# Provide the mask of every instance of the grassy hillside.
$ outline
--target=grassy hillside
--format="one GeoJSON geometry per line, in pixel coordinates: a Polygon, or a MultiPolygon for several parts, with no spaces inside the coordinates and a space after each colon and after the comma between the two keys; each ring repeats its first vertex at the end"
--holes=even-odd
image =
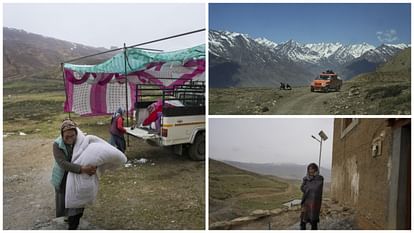
{"type": "Polygon", "coordinates": [[[399,53],[386,63],[381,66],[374,72],[359,75],[346,84],[337,98],[333,100],[331,113],[336,114],[366,114],[375,115],[379,114],[386,115],[409,115],[411,107],[411,48],[407,48],[399,53]]]}
{"type": "MultiPolygon", "coordinates": [[[[254,163],[252,162],[248,163],[242,162],[232,161],[226,160],[228,161],[222,161],[227,164],[235,167],[241,169],[256,173],[263,175],[268,175],[275,176],[286,179],[295,180],[300,180],[304,177],[307,165],[303,165],[290,163],[284,163],[280,164],[272,163],[254,163]]],[[[330,182],[331,177],[331,173],[330,169],[327,169],[321,166],[320,172],[324,177],[325,182],[330,182]]]]}
{"type": "MultiPolygon", "coordinates": [[[[13,95],[10,97],[5,97],[3,101],[4,114],[3,115],[3,134],[10,134],[10,137],[18,137],[19,131],[30,135],[51,138],[56,137],[60,125],[63,119],[69,115],[63,112],[63,105],[65,98],[64,92],[46,92],[44,93],[33,93],[13,95]]],[[[107,128],[110,121],[110,116],[88,117],[81,117],[72,113],[71,118],[80,125],[85,132],[98,132],[107,135],[107,128]],[[104,125],[98,124],[96,123],[101,121],[104,125]]]]}
{"type": "Polygon", "coordinates": [[[236,168],[218,161],[209,159],[209,179],[210,221],[213,222],[227,220],[240,216],[246,215],[252,211],[258,209],[269,209],[281,208],[283,203],[296,198],[300,198],[301,194],[299,188],[299,181],[295,181],[285,180],[277,177],[261,175],[236,168]]]}
{"type": "Polygon", "coordinates": [[[411,74],[411,48],[407,48],[399,53],[386,63],[377,68],[378,69],[374,72],[363,74],[357,76],[351,81],[356,82],[410,82],[411,74]]]}
{"type": "Polygon", "coordinates": [[[388,62],[379,67],[378,71],[381,72],[401,71],[410,71],[411,69],[411,48],[407,48],[399,53],[388,62]]]}

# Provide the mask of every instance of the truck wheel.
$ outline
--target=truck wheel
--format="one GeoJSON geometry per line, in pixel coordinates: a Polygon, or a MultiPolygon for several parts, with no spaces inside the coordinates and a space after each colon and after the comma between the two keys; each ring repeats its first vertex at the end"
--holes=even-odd
{"type": "Polygon", "coordinates": [[[314,88],[312,86],[310,89],[311,92],[314,92],[314,88]]]}
{"type": "Polygon", "coordinates": [[[197,161],[201,161],[205,160],[205,134],[204,132],[197,135],[193,143],[194,144],[191,144],[188,150],[188,154],[191,159],[197,161]]]}

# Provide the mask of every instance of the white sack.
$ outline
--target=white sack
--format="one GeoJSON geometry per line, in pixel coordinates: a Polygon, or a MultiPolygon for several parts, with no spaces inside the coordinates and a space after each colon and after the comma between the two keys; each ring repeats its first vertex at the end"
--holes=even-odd
{"type": "Polygon", "coordinates": [[[87,165],[98,166],[97,173],[94,175],[90,176],[86,174],[78,174],[69,172],[67,177],[65,201],[65,208],[82,208],[89,204],[92,204],[95,200],[98,192],[99,184],[99,179],[97,174],[101,174],[106,170],[110,169],[111,170],[115,169],[126,163],[127,159],[123,153],[102,139],[92,135],[85,136],[78,128],[78,133],[72,157],[72,163],[78,164],[83,166],[87,165]]]}

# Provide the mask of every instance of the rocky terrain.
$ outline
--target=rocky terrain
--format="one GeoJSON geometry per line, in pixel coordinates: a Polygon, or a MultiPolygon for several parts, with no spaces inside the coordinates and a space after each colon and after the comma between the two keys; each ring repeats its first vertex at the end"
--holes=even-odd
{"type": "MultiPolygon", "coordinates": [[[[269,210],[263,210],[259,209],[251,212],[246,216],[236,218],[229,221],[216,222],[210,226],[210,229],[231,230],[300,230],[300,206],[296,205],[291,207],[280,208],[269,210]]],[[[352,209],[337,203],[328,198],[324,198],[321,210],[320,221],[318,225],[318,229],[323,230],[353,230],[357,229],[354,219],[355,215],[355,211],[352,209]]],[[[309,223],[306,229],[310,229],[309,223]]]]}

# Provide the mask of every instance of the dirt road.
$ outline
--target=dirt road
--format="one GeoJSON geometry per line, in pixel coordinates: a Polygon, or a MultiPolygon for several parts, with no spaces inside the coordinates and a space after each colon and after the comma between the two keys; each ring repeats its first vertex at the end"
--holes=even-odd
{"type": "MultiPolygon", "coordinates": [[[[204,162],[193,162],[184,157],[173,155],[170,151],[149,145],[141,141],[130,139],[131,145],[127,151],[128,158],[132,161],[132,165],[105,174],[100,180],[100,188],[96,203],[85,210],[84,219],[100,229],[204,229],[205,182],[204,184],[205,169],[204,162]],[[146,163],[135,163],[141,158],[147,159],[146,163]]],[[[34,229],[38,226],[50,222],[55,216],[54,190],[49,181],[53,162],[52,147],[53,139],[43,139],[34,135],[20,136],[16,135],[4,138],[3,183],[3,225],[4,229],[34,229]]]]}
{"type": "Polygon", "coordinates": [[[277,106],[270,108],[269,113],[273,114],[286,115],[302,114],[305,115],[318,115],[327,114],[328,110],[326,106],[329,100],[333,98],[337,95],[337,92],[322,93],[316,92],[310,92],[308,87],[302,87],[300,88],[296,88],[290,92],[287,93],[281,100],[277,106]]]}
{"type": "Polygon", "coordinates": [[[22,138],[20,139],[4,140],[3,163],[3,225],[4,229],[32,229],[36,224],[47,221],[55,216],[54,202],[54,192],[49,182],[50,174],[52,163],[50,149],[52,144],[52,140],[31,138],[31,139],[22,138]]]}
{"type": "Polygon", "coordinates": [[[322,115],[409,115],[411,107],[411,83],[409,82],[362,81],[346,81],[339,92],[319,93],[321,92],[310,92],[309,86],[299,87],[294,87],[293,90],[280,90],[275,87],[260,87],[220,88],[215,88],[209,89],[209,113],[213,115],[322,115]]]}
{"type": "Polygon", "coordinates": [[[260,114],[267,115],[271,114],[280,115],[324,115],[329,114],[329,101],[337,96],[338,92],[321,93],[319,92],[310,92],[309,87],[296,87],[291,90],[280,90],[276,88],[238,88],[216,89],[211,89],[209,97],[210,97],[210,114],[253,114],[255,115],[260,114]]]}

